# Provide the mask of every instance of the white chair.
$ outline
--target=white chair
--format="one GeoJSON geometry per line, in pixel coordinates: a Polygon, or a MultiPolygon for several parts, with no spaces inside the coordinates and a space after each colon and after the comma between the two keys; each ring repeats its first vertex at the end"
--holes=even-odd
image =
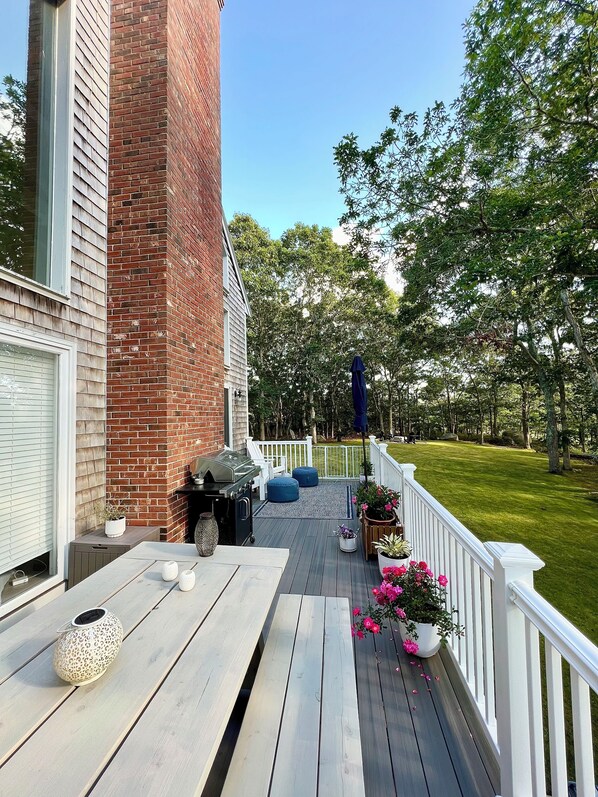
{"type": "Polygon", "coordinates": [[[247,454],[253,460],[254,464],[261,468],[260,474],[254,478],[254,487],[259,488],[259,499],[264,502],[266,495],[266,485],[268,481],[276,476],[280,476],[286,474],[286,457],[282,456],[278,457],[265,457],[259,446],[251,437],[247,437],[247,454]]]}

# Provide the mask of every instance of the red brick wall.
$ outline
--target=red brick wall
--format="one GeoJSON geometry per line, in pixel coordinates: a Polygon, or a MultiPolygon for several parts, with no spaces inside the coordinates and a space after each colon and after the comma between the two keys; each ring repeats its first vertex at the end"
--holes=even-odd
{"type": "Polygon", "coordinates": [[[109,256],[108,442],[107,471],[109,493],[130,496],[136,510],[128,515],[134,522],[164,526],[168,539],[181,541],[185,532],[186,500],[175,496],[173,491],[187,480],[187,466],[194,455],[223,447],[223,295],[222,286],[219,44],[219,3],[215,0],[114,0],[112,10],[112,72],[110,107],[109,256]]]}

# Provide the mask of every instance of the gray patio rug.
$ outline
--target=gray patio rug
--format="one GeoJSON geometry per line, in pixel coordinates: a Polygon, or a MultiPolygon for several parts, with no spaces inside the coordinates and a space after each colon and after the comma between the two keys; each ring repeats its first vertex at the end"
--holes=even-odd
{"type": "Polygon", "coordinates": [[[254,515],[265,518],[314,519],[320,518],[349,519],[353,518],[353,505],[351,501],[351,486],[345,481],[321,481],[317,487],[307,488],[300,488],[298,501],[288,503],[271,503],[267,500],[255,509],[254,515]]]}

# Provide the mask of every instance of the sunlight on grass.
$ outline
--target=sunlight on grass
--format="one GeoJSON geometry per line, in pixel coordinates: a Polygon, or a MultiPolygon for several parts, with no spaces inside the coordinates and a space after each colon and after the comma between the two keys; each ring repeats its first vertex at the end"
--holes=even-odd
{"type": "Polygon", "coordinates": [[[417,466],[416,479],[483,542],[491,541],[520,542],[545,561],[545,567],[535,574],[535,585],[539,592],[594,642],[598,641],[598,632],[595,608],[598,602],[598,587],[595,579],[598,550],[598,502],[589,500],[589,494],[598,490],[598,467],[584,462],[574,462],[574,472],[561,477],[546,473],[546,457],[533,452],[465,443],[435,441],[414,445],[389,444],[388,451],[398,462],[410,462],[417,466]]]}

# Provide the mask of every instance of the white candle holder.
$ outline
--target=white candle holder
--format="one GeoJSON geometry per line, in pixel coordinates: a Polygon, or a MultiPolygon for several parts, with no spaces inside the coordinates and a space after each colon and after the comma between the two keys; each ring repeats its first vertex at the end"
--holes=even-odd
{"type": "Polygon", "coordinates": [[[196,578],[194,570],[186,570],[182,571],[179,577],[179,589],[182,591],[189,591],[193,589],[195,585],[196,578]]]}
{"type": "Polygon", "coordinates": [[[162,568],[162,579],[166,582],[174,581],[178,575],[178,566],[177,562],[173,561],[168,561],[163,563],[162,568]]]}

